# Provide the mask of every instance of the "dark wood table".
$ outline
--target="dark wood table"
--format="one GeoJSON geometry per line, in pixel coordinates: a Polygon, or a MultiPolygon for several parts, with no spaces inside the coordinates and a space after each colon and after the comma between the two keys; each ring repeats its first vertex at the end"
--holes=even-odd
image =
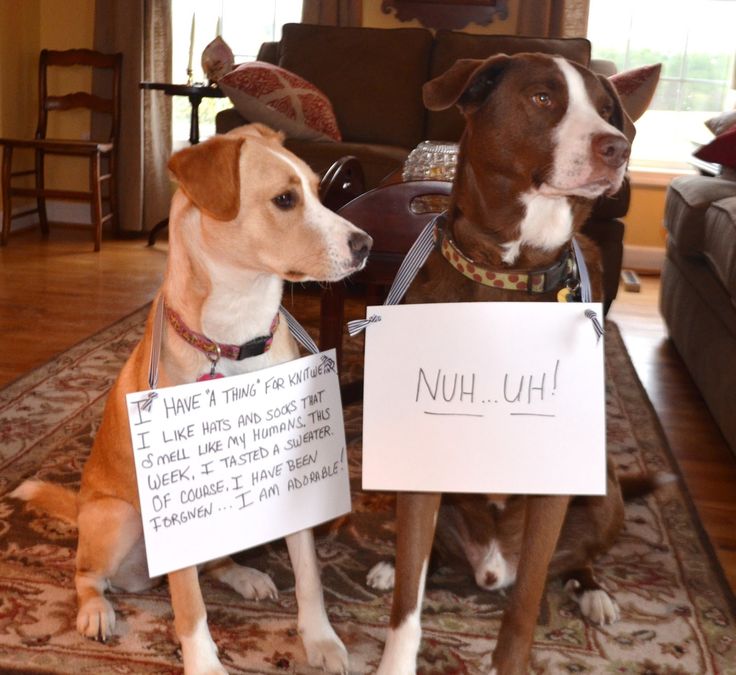
{"type": "Polygon", "coordinates": [[[184,96],[188,97],[191,107],[189,144],[197,144],[199,141],[199,125],[198,110],[203,98],[222,98],[226,95],[216,86],[209,86],[202,84],[195,84],[191,85],[157,82],[140,82],[140,89],[145,90],[162,91],[169,96],[184,96]]]}

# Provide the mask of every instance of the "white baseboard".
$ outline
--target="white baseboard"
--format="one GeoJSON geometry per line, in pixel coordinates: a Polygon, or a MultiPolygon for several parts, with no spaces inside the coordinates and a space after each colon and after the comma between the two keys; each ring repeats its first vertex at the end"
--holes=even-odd
{"type": "MultiPolygon", "coordinates": [[[[61,222],[87,224],[91,224],[91,216],[89,204],[54,200],[47,200],[46,204],[48,220],[52,222],[61,222]]],[[[32,213],[15,219],[11,222],[11,232],[22,230],[35,225],[38,221],[38,217],[36,213],[32,213]]],[[[21,208],[24,210],[31,207],[27,205],[21,208]]],[[[2,210],[0,210],[0,219],[2,216],[2,210]]]]}
{"type": "Polygon", "coordinates": [[[661,272],[665,257],[665,249],[657,247],[640,246],[624,245],[623,268],[627,269],[631,269],[638,272],[661,272]]]}

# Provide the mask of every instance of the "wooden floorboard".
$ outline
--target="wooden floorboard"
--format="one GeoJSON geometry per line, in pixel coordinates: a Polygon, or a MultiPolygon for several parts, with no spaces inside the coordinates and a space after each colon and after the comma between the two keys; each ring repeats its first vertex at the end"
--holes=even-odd
{"type": "Polygon", "coordinates": [[[71,346],[129,314],[153,298],[163,276],[166,257],[166,244],[148,248],[145,239],[122,241],[104,241],[100,253],[94,253],[92,240],[88,232],[68,230],[52,230],[49,240],[42,239],[34,229],[11,236],[9,244],[0,248],[0,386],[41,365],[71,346]]]}
{"type": "MultiPolygon", "coordinates": [[[[89,234],[61,229],[44,241],[35,230],[14,235],[7,246],[0,249],[0,387],[91,335],[127,315],[152,299],[165,271],[166,243],[147,248],[144,240],[103,242],[101,253],[93,253],[89,234]]],[[[720,560],[732,588],[736,590],[736,462],[669,340],[658,310],[659,278],[643,277],[641,293],[620,292],[610,315],[620,328],[637,371],[656,410],[704,526],[720,560]]]]}

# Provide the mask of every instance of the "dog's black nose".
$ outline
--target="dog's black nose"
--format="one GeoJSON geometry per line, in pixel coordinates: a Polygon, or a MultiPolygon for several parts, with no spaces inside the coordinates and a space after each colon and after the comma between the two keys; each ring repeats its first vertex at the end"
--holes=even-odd
{"type": "Polygon", "coordinates": [[[355,232],[350,235],[348,244],[353,256],[354,264],[359,264],[367,258],[373,242],[372,238],[362,231],[360,232],[355,232]]]}
{"type": "Polygon", "coordinates": [[[603,163],[612,168],[618,168],[629,158],[630,152],[630,144],[624,137],[612,134],[599,134],[594,137],[592,141],[593,152],[603,163]]]}

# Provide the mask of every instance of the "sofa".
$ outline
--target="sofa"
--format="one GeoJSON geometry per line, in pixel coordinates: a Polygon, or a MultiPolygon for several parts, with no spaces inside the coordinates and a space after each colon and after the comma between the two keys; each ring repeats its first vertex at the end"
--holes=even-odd
{"type": "MultiPolygon", "coordinates": [[[[377,29],[285,24],[280,41],[262,44],[257,60],[280,66],[313,84],[326,95],[332,106],[342,138],[339,142],[287,138],[286,146],[307,162],[318,174],[322,174],[339,158],[349,154],[358,158],[363,169],[367,189],[375,187],[390,174],[401,168],[410,151],[423,140],[458,142],[464,127],[464,119],[458,110],[427,111],[422,104],[422,84],[444,72],[459,58],[485,58],[496,53],[542,52],[558,54],[586,65],[590,64],[591,44],[584,38],[538,38],[515,36],[476,35],[444,30],[435,33],[419,28],[377,29]]],[[[603,254],[605,303],[607,308],[616,296],[623,253],[623,224],[619,219],[626,214],[629,204],[629,181],[613,198],[600,198],[583,231],[598,244],[603,254]]],[[[217,113],[216,130],[221,133],[254,119],[246,120],[233,108],[217,113]]]]}
{"type": "Polygon", "coordinates": [[[693,175],[676,177],[668,187],[665,204],[665,226],[667,233],[666,255],[661,277],[660,308],[671,338],[731,449],[736,453],[736,295],[736,181],[716,176],[693,175]]]}

